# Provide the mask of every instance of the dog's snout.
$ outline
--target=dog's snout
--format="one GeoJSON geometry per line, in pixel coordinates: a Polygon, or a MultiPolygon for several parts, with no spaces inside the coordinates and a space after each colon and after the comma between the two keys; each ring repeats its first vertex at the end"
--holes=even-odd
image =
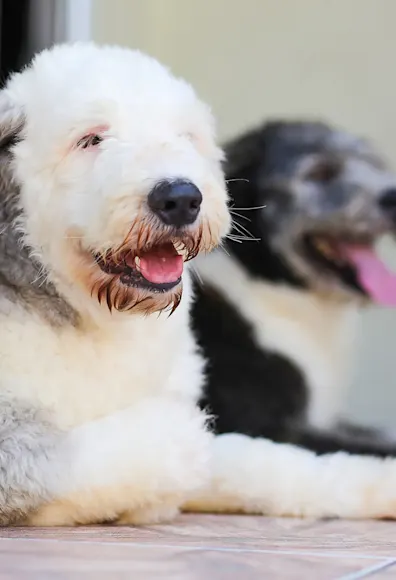
{"type": "Polygon", "coordinates": [[[385,190],[380,196],[379,201],[379,203],[384,210],[388,210],[396,212],[396,187],[392,188],[390,188],[385,190]]]}
{"type": "Polygon", "coordinates": [[[150,193],[148,197],[148,204],[151,210],[167,225],[171,225],[179,227],[192,224],[196,219],[199,213],[202,200],[202,195],[200,191],[192,182],[185,180],[176,180],[172,181],[163,181],[157,184],[150,193]]]}

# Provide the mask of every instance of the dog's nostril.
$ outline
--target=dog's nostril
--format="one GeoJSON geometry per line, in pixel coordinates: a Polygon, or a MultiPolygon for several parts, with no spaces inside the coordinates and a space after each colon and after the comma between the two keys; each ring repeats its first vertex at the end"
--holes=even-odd
{"type": "Polygon", "coordinates": [[[172,181],[163,181],[157,184],[150,193],[148,197],[148,204],[150,208],[165,224],[180,227],[191,224],[197,219],[202,201],[202,195],[199,189],[190,181],[180,179],[172,181]]]}
{"type": "Polygon", "coordinates": [[[381,195],[379,199],[379,202],[382,208],[386,210],[396,210],[396,186],[395,188],[391,188],[384,191],[381,195]]]}
{"type": "Polygon", "coordinates": [[[166,202],[164,207],[166,211],[170,211],[175,209],[177,204],[173,201],[170,201],[166,202]]]}

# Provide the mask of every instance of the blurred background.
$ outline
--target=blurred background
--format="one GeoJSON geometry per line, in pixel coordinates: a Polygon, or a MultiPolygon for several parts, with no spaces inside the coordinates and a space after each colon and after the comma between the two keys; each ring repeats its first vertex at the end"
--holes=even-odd
{"type": "MultiPolygon", "coordinates": [[[[115,43],[141,49],[156,57],[193,84],[202,98],[211,104],[217,118],[220,137],[225,139],[263,120],[274,116],[321,118],[373,139],[396,170],[396,44],[394,37],[396,18],[396,0],[46,0],[0,0],[1,18],[0,66],[2,78],[28,61],[34,52],[55,42],[92,39],[104,43],[115,43]]],[[[354,417],[366,423],[396,427],[396,335],[396,311],[373,309],[363,314],[357,352],[357,367],[346,405],[354,417]]],[[[396,247],[388,240],[381,250],[396,269],[396,247]]]]}

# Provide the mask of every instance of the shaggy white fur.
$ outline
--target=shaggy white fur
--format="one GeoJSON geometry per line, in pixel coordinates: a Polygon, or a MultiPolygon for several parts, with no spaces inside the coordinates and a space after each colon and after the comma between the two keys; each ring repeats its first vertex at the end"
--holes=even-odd
{"type": "Polygon", "coordinates": [[[113,520],[141,524],[173,517],[181,503],[207,480],[211,437],[205,429],[205,417],[195,407],[203,379],[202,363],[189,328],[190,282],[185,271],[181,303],[170,318],[161,310],[177,307],[181,294],[181,283],[171,290],[162,292],[122,283],[122,279],[99,268],[98,261],[118,263],[167,241],[186,255],[209,249],[218,244],[229,228],[226,191],[220,164],[223,155],[214,140],[213,121],[207,108],[197,98],[191,88],[150,57],[123,48],[78,44],[56,47],[39,55],[27,69],[12,78],[0,95],[0,130],[3,151],[11,144],[7,166],[14,191],[1,193],[4,208],[11,197],[17,209],[16,220],[1,226],[12,241],[18,233],[21,255],[16,254],[17,280],[29,278],[25,272],[34,266],[36,274],[25,286],[7,278],[6,266],[0,272],[6,279],[0,290],[1,439],[12,444],[0,448],[0,468],[13,464],[0,479],[0,521],[45,525],[68,525],[113,520]],[[148,209],[147,196],[159,182],[182,178],[196,185],[203,197],[198,219],[181,233],[161,223],[148,209]]]}
{"type": "Polygon", "coordinates": [[[362,456],[340,453],[318,456],[311,452],[286,444],[279,444],[263,439],[254,439],[238,434],[227,434],[216,437],[214,444],[213,465],[213,477],[209,486],[198,494],[183,507],[187,511],[260,514],[276,516],[303,517],[336,517],[356,519],[375,518],[396,518],[396,460],[362,456]]]}

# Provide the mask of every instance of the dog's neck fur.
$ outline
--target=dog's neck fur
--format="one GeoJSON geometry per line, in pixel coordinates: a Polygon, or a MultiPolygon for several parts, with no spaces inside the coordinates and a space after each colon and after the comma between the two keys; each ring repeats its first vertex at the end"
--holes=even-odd
{"type": "Polygon", "coordinates": [[[295,363],[305,373],[310,393],[310,400],[307,419],[312,426],[324,428],[331,426],[338,417],[349,377],[352,338],[357,320],[357,306],[325,298],[287,284],[277,284],[252,276],[233,258],[219,250],[204,258],[197,261],[197,268],[202,281],[215,287],[252,326],[258,345],[265,351],[273,351],[284,355],[295,363]]]}

